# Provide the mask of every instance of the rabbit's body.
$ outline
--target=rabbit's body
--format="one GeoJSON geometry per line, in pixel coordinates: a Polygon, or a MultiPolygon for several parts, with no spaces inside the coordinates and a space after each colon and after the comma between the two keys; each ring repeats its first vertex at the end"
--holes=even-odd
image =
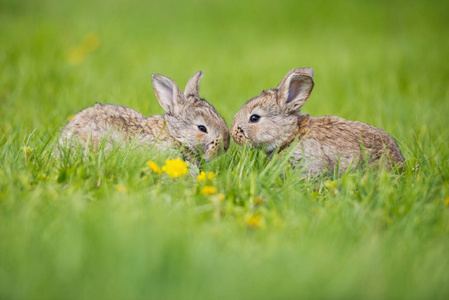
{"type": "Polygon", "coordinates": [[[305,168],[309,176],[319,175],[325,172],[331,172],[337,168],[341,172],[366,161],[370,165],[376,165],[381,159],[381,164],[390,170],[395,164],[400,167],[404,159],[394,139],[382,130],[361,122],[347,120],[334,116],[311,117],[306,114],[301,114],[300,109],[306,102],[309,97],[313,87],[313,70],[309,68],[291,70],[276,89],[264,91],[258,96],[247,102],[235,116],[231,130],[233,138],[240,145],[246,143],[257,148],[264,147],[269,155],[276,149],[283,151],[289,149],[291,156],[291,161],[294,165],[305,168]],[[293,149],[289,147],[298,140],[293,149]]]}
{"type": "MultiPolygon", "coordinates": [[[[323,172],[323,170],[334,170],[337,168],[342,172],[353,166],[357,165],[365,160],[371,165],[379,163],[379,159],[384,159],[383,163],[388,169],[391,165],[388,159],[392,159],[397,163],[403,163],[403,158],[394,139],[382,130],[361,122],[351,121],[335,116],[310,117],[307,115],[300,115],[298,118],[298,136],[299,142],[291,152],[293,164],[303,167],[312,175],[317,175],[323,172]]],[[[295,141],[295,139],[281,146],[281,150],[289,148],[287,147],[295,141]]]]}
{"type": "Polygon", "coordinates": [[[119,146],[125,142],[134,140],[136,145],[145,146],[155,145],[158,149],[163,150],[174,148],[180,145],[176,141],[170,134],[167,128],[165,120],[163,116],[154,116],[147,118],[138,112],[130,108],[118,105],[97,103],[96,105],[87,108],[81,111],[73,117],[62,131],[60,138],[61,145],[66,141],[70,141],[75,136],[84,147],[92,146],[95,150],[102,142],[105,142],[105,148],[108,149],[114,145],[119,146]]]}
{"type": "Polygon", "coordinates": [[[212,105],[203,99],[199,98],[199,83],[202,73],[198,72],[188,81],[184,94],[171,79],[161,75],[153,74],[153,86],[159,103],[166,112],[163,116],[154,116],[146,118],[140,113],[130,108],[122,106],[109,104],[97,104],[81,111],[73,117],[62,131],[59,143],[62,147],[72,147],[74,140],[80,142],[85,147],[93,147],[94,149],[104,142],[106,150],[115,145],[121,146],[124,142],[134,141],[138,147],[154,147],[161,150],[181,150],[186,159],[192,160],[197,159],[200,152],[207,159],[211,158],[228,149],[230,141],[230,134],[225,122],[212,105]]]}

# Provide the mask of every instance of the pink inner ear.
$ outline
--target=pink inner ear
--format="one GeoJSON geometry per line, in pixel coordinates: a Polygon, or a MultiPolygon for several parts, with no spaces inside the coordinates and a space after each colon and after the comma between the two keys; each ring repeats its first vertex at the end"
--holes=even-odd
{"type": "Polygon", "coordinates": [[[160,100],[167,104],[169,107],[173,107],[173,87],[169,81],[163,79],[161,80],[157,80],[155,86],[156,89],[160,96],[160,100]]]}
{"type": "Polygon", "coordinates": [[[286,103],[289,103],[293,101],[300,100],[306,100],[308,95],[310,92],[311,84],[308,79],[303,78],[301,78],[297,80],[292,80],[289,87],[288,97],[286,103]]]}

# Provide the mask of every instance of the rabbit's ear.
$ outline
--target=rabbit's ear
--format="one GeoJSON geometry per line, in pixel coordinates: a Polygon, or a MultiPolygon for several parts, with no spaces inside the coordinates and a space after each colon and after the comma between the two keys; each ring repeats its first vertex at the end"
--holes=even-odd
{"type": "Polygon", "coordinates": [[[196,97],[199,97],[199,82],[203,74],[202,71],[198,71],[189,79],[186,85],[184,94],[187,98],[190,95],[192,95],[196,97]]]}
{"type": "Polygon", "coordinates": [[[164,110],[168,113],[172,114],[176,112],[177,108],[185,104],[185,98],[182,92],[178,87],[174,81],[162,75],[156,74],[152,74],[152,80],[153,88],[159,103],[164,110]]]}
{"type": "Polygon", "coordinates": [[[312,91],[314,85],[313,76],[313,68],[298,68],[289,71],[277,88],[279,91],[279,104],[284,106],[290,110],[294,111],[298,111],[307,101],[312,91]]]}

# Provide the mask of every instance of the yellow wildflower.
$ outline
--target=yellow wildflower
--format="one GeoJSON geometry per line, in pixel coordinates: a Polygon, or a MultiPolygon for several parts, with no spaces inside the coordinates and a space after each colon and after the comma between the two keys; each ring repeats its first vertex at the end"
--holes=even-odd
{"type": "Polygon", "coordinates": [[[201,171],[199,176],[197,176],[197,178],[198,182],[205,181],[206,181],[206,173],[203,171],[201,171]]]}
{"type": "Polygon", "coordinates": [[[199,176],[197,176],[198,182],[206,181],[207,180],[211,180],[215,179],[216,176],[214,172],[207,172],[201,171],[199,176]]]}
{"type": "Polygon", "coordinates": [[[117,191],[120,193],[126,193],[128,190],[126,186],[120,185],[119,184],[115,186],[117,191]]]}
{"type": "Polygon", "coordinates": [[[166,165],[162,167],[162,171],[166,172],[170,177],[175,178],[188,174],[188,170],[187,163],[182,160],[178,158],[173,160],[168,160],[166,161],[166,165]]]}
{"type": "Polygon", "coordinates": [[[219,200],[222,201],[224,201],[226,197],[225,196],[224,194],[220,193],[217,195],[219,200]]]}
{"type": "Polygon", "coordinates": [[[444,202],[445,205],[448,206],[449,206],[449,197],[447,197],[444,202]]]}
{"type": "Polygon", "coordinates": [[[71,116],[70,114],[67,118],[68,121],[72,120],[74,116],[73,113],[71,116]]]}
{"type": "Polygon", "coordinates": [[[265,221],[263,217],[259,215],[256,215],[250,214],[249,213],[245,215],[245,221],[248,226],[253,228],[258,227],[260,227],[264,225],[265,221]]]}
{"type": "Polygon", "coordinates": [[[207,185],[202,188],[201,187],[200,193],[204,195],[212,195],[216,193],[216,190],[214,186],[211,186],[207,185]]]}
{"type": "Polygon", "coordinates": [[[148,163],[147,161],[147,166],[154,172],[158,174],[162,174],[162,171],[160,167],[155,163],[153,161],[149,161],[148,163]]]}

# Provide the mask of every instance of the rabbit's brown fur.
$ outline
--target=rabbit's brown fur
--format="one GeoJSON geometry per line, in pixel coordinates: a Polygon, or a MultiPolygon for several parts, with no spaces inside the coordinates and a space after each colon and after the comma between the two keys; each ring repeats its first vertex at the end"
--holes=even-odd
{"type": "Polygon", "coordinates": [[[246,143],[256,148],[265,147],[269,155],[276,149],[283,151],[288,148],[297,139],[299,140],[294,149],[291,149],[291,160],[294,164],[306,168],[308,175],[318,175],[328,171],[332,171],[338,166],[340,171],[344,171],[350,167],[366,161],[371,165],[378,163],[381,158],[383,165],[390,169],[395,165],[401,166],[404,159],[394,139],[382,130],[361,122],[347,120],[334,116],[310,117],[306,114],[301,114],[300,109],[306,102],[309,97],[314,85],[313,78],[313,70],[309,68],[293,69],[288,73],[278,87],[264,92],[247,102],[235,116],[231,130],[232,138],[240,145],[246,143]],[[251,122],[250,119],[254,114],[260,117],[257,122],[251,122]]]}
{"type": "Polygon", "coordinates": [[[123,106],[99,103],[83,110],[74,116],[63,130],[59,141],[62,146],[70,146],[74,139],[80,142],[85,147],[91,146],[96,149],[104,139],[107,149],[114,145],[119,145],[127,141],[134,140],[138,146],[149,146],[153,145],[162,150],[181,149],[188,160],[197,157],[198,149],[203,153],[206,159],[213,157],[228,149],[230,141],[229,131],[224,120],[206,100],[199,98],[199,83],[202,73],[198,72],[188,81],[184,95],[170,78],[153,73],[153,86],[159,102],[166,112],[163,116],[154,116],[147,118],[138,112],[123,106]],[[201,131],[199,126],[204,126],[206,132],[201,131]]]}

